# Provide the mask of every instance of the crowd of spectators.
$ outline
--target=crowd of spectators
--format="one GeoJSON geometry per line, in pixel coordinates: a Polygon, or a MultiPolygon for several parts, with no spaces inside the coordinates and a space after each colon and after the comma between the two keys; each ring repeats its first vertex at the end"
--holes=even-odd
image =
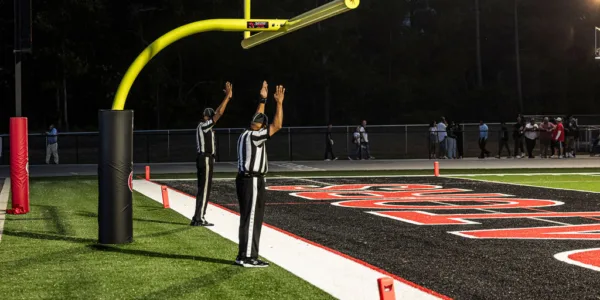
{"type": "MultiPolygon", "coordinates": [[[[525,118],[520,114],[510,129],[505,122],[501,123],[498,134],[498,151],[495,157],[499,159],[506,153],[506,158],[535,158],[534,151],[539,141],[540,151],[539,158],[574,158],[578,154],[576,145],[580,132],[577,118],[568,115],[563,121],[562,117],[551,118],[545,117],[537,122],[534,118],[525,118]],[[512,152],[510,145],[511,136],[514,147],[512,152]]],[[[463,132],[456,122],[448,122],[444,116],[439,122],[431,122],[429,129],[429,159],[459,159],[463,158],[462,147],[462,142],[456,142],[462,140],[463,132]]],[[[489,128],[483,120],[479,123],[478,142],[480,150],[479,159],[490,157],[491,153],[487,148],[489,137],[489,128]]],[[[592,145],[592,155],[600,152],[600,138],[596,138],[592,145]]]]}

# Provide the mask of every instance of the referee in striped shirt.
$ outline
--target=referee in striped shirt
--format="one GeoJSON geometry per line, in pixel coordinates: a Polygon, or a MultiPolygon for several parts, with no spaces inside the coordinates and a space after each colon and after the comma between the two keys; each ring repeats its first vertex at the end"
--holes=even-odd
{"type": "Polygon", "coordinates": [[[216,151],[214,133],[212,129],[215,124],[223,114],[228,103],[232,96],[232,86],[228,81],[225,86],[225,98],[215,112],[212,108],[205,108],[203,115],[203,119],[197,127],[196,132],[197,158],[196,157],[197,177],[197,189],[195,213],[190,224],[192,226],[210,226],[214,225],[206,221],[205,217],[207,204],[211,189],[215,155],[216,151]]]}
{"type": "Polygon", "coordinates": [[[265,189],[266,181],[264,176],[268,171],[268,162],[266,148],[266,141],[282,127],[283,113],[282,103],[283,104],[285,89],[281,85],[276,87],[274,96],[277,106],[273,124],[269,125],[267,116],[263,113],[268,94],[268,86],[265,80],[260,93],[261,98],[258,108],[251,121],[250,128],[244,131],[239,138],[237,143],[238,159],[238,174],[236,178],[236,187],[238,200],[240,207],[239,240],[239,249],[235,263],[244,267],[268,267],[269,263],[262,261],[258,259],[260,236],[264,213],[265,199],[265,189]]]}

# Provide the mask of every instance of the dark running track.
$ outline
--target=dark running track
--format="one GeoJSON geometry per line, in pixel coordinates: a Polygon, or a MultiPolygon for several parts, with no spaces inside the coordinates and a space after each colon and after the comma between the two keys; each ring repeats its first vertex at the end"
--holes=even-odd
{"type": "MultiPolygon", "coordinates": [[[[303,199],[289,195],[289,192],[267,191],[267,202],[265,222],[315,242],[362,260],[418,284],[455,299],[598,299],[600,295],[600,273],[562,262],[554,258],[555,254],[566,251],[600,247],[599,241],[581,240],[517,240],[471,239],[448,233],[448,231],[553,226],[561,225],[529,219],[472,220],[481,224],[466,225],[420,226],[365,213],[365,209],[340,207],[303,199]]],[[[424,177],[398,178],[353,178],[313,179],[328,184],[365,183],[404,183],[440,185],[446,188],[459,188],[481,193],[504,193],[523,198],[545,199],[563,201],[565,205],[543,208],[550,211],[600,211],[600,194],[566,191],[478,182],[459,179],[424,177]]],[[[238,211],[234,180],[213,182],[212,201],[238,211]]],[[[268,179],[267,186],[300,185],[322,185],[311,181],[293,179],[268,179]]],[[[192,195],[196,192],[195,181],[163,181],[163,183],[192,195]]],[[[600,221],[578,218],[547,218],[551,220],[573,224],[600,223],[600,221]]],[[[428,210],[437,214],[487,213],[477,210],[428,210]]],[[[535,212],[523,209],[492,210],[503,212],[535,212]]]]}

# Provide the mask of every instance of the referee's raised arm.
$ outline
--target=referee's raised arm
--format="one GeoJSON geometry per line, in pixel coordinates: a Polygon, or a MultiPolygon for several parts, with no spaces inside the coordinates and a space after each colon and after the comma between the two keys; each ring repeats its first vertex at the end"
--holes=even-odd
{"type": "Polygon", "coordinates": [[[283,114],[283,110],[282,106],[284,101],[285,89],[282,85],[278,85],[275,92],[274,97],[277,104],[275,116],[273,122],[270,126],[269,134],[272,136],[273,135],[282,128],[283,114]]]}
{"type": "Polygon", "coordinates": [[[213,121],[215,124],[224,113],[227,105],[229,101],[232,97],[232,91],[233,87],[231,83],[230,82],[226,82],[225,90],[224,91],[225,97],[221,104],[217,107],[215,114],[213,118],[213,121]]]}

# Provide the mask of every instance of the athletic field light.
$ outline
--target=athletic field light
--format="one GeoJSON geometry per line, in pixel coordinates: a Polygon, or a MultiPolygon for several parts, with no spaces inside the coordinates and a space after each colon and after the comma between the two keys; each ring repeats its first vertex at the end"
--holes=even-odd
{"type": "Polygon", "coordinates": [[[173,43],[188,36],[202,32],[217,31],[244,32],[242,47],[248,49],[291,32],[351,10],[358,7],[360,0],[336,0],[288,20],[266,19],[250,19],[251,0],[244,0],[244,19],[211,19],[191,23],[172,30],[160,37],[142,51],[130,66],[124,76],[118,88],[111,110],[99,110],[99,129],[100,139],[98,174],[99,205],[98,210],[98,240],[100,244],[120,244],[133,242],[132,193],[133,165],[133,110],[124,110],[125,103],[130,90],[140,72],[159,52],[173,43]],[[251,37],[250,32],[259,32],[251,37]]]}

